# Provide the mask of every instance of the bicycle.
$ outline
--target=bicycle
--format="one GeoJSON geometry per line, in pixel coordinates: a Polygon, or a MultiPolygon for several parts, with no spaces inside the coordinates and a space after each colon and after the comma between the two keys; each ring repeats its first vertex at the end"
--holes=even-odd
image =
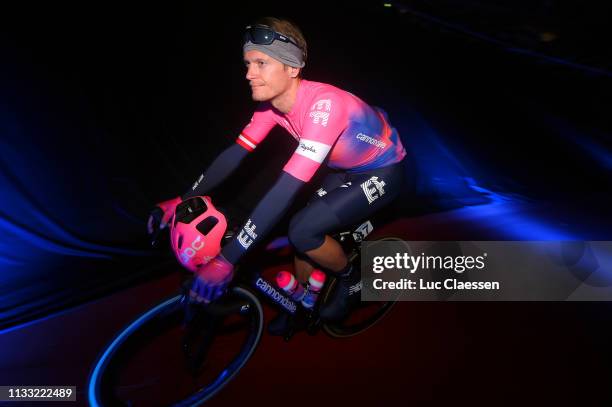
{"type": "MultiPolygon", "coordinates": [[[[306,311],[256,270],[246,274],[243,270],[237,270],[236,278],[224,296],[207,306],[195,305],[190,302],[188,292],[192,280],[187,280],[182,286],[182,292],[163,301],[131,322],[110,342],[96,362],[89,377],[88,394],[90,406],[132,405],[132,401],[122,401],[123,398],[138,398],[138,387],[126,385],[134,381],[138,370],[146,370],[149,375],[153,366],[152,355],[165,354],[169,351],[183,355],[164,359],[164,379],[169,380],[178,378],[176,393],[172,400],[168,400],[167,391],[156,396],[151,394],[152,388],[169,387],[147,385],[147,395],[164,405],[183,406],[197,406],[210,399],[232,380],[253,354],[261,338],[264,322],[264,311],[257,292],[292,315],[290,327],[284,338],[288,342],[296,332],[304,330],[312,336],[321,329],[332,337],[341,338],[356,335],[371,327],[389,313],[396,301],[374,302],[362,302],[354,309],[346,320],[333,323],[323,323],[318,316],[318,307],[329,299],[335,284],[335,278],[328,278],[312,311],[306,311]],[[176,365],[181,357],[184,363],[181,367],[176,365]],[[169,376],[166,371],[174,372],[169,376]]],[[[363,240],[374,231],[375,217],[354,227],[333,236],[341,243],[350,261],[360,269],[360,247],[363,240]]],[[[376,238],[377,242],[403,239],[396,237],[389,236],[376,238]]],[[[233,232],[227,232],[224,238],[225,243],[233,237],[233,232]]]]}

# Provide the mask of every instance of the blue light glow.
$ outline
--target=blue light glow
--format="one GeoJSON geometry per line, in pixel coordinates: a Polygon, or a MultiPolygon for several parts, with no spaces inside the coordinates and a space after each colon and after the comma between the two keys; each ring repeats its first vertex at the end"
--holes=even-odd
{"type": "Polygon", "coordinates": [[[100,375],[102,368],[108,364],[109,358],[117,349],[124,340],[155,314],[170,304],[180,300],[181,295],[177,295],[149,310],[133,322],[116,337],[106,349],[103,354],[98,360],[89,379],[88,390],[88,397],[90,405],[94,407],[102,407],[97,403],[96,390],[100,380],[100,375]]]}

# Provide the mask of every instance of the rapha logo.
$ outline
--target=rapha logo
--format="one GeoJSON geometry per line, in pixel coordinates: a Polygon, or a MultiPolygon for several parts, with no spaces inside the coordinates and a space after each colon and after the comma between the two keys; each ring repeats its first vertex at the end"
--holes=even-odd
{"type": "Polygon", "coordinates": [[[313,120],[313,124],[320,124],[326,128],[331,110],[331,99],[318,100],[311,108],[310,116],[313,120]]]}
{"type": "Polygon", "coordinates": [[[327,194],[327,190],[326,192],[323,188],[321,188],[316,191],[316,192],[319,197],[321,197],[327,194]]]}
{"type": "Polygon", "coordinates": [[[191,245],[181,252],[180,259],[182,263],[186,263],[192,258],[196,255],[197,251],[201,250],[206,244],[201,240],[201,236],[197,236],[191,244],[191,245]]]}
{"type": "Polygon", "coordinates": [[[316,154],[317,152],[317,151],[313,145],[307,145],[303,142],[300,142],[299,146],[302,151],[309,151],[316,154]]]}
{"type": "Polygon", "coordinates": [[[258,236],[254,231],[256,229],[256,225],[252,224],[252,220],[250,218],[241,231],[238,237],[238,242],[246,249],[250,248],[249,247],[258,236]]]}
{"type": "Polygon", "coordinates": [[[384,187],[386,184],[383,180],[379,180],[378,176],[374,176],[365,182],[360,185],[367,199],[369,204],[371,204],[377,199],[385,193],[384,187]]]}

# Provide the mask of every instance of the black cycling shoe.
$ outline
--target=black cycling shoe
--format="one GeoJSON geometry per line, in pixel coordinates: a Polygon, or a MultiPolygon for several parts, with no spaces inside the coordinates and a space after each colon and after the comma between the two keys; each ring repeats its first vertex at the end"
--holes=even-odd
{"type": "Polygon", "coordinates": [[[289,329],[291,326],[291,316],[288,312],[280,311],[268,324],[267,330],[270,335],[277,336],[283,336],[288,333],[289,329]]]}
{"type": "Polygon", "coordinates": [[[320,312],[320,316],[322,320],[327,322],[340,321],[346,318],[352,309],[359,304],[362,285],[360,274],[358,269],[353,269],[348,276],[344,277],[343,276],[337,277],[336,285],[331,299],[321,306],[320,312]]]}

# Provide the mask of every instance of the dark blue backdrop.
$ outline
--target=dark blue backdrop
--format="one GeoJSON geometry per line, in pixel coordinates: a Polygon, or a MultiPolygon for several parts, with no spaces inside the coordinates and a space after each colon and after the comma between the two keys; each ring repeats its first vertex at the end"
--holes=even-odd
{"type": "MultiPolygon", "coordinates": [[[[281,4],[234,6],[174,3],[160,6],[102,2],[82,4],[21,5],[3,14],[0,87],[0,326],[7,326],[75,304],[138,280],[174,270],[175,264],[169,253],[149,251],[143,227],[151,204],[176,195],[193,182],[218,151],[231,142],[249,118],[254,105],[250,100],[241,59],[241,30],[252,19],[269,14],[290,16],[302,26],[311,47],[305,78],[340,86],[387,110],[412,156],[418,193],[403,203],[404,216],[471,205],[483,212],[492,201],[543,200],[570,205],[576,220],[574,229],[558,229],[542,220],[517,219],[515,228],[503,232],[511,239],[609,239],[607,223],[585,224],[579,219],[586,212],[608,215],[612,140],[607,119],[610,109],[610,78],[607,74],[515,52],[499,44],[398,8],[388,8],[377,2],[366,5],[311,3],[295,10],[281,4]]],[[[243,216],[272,183],[293,147],[293,139],[277,130],[216,197],[243,216]]]]}

